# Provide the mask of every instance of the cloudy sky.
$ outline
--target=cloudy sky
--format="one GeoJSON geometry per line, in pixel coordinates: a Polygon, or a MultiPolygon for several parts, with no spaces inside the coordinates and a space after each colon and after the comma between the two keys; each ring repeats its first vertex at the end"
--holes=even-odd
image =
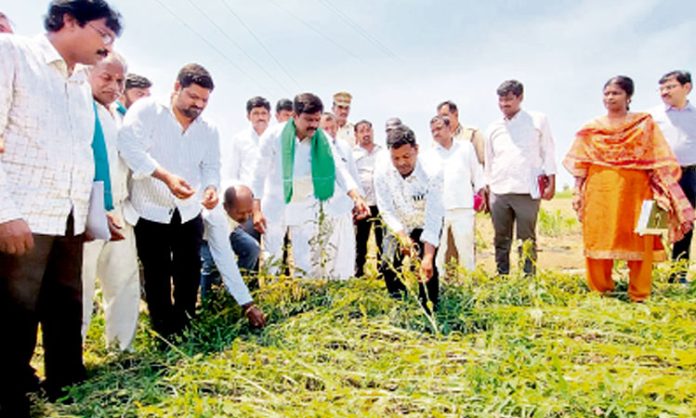
{"type": "MultiPolygon", "coordinates": [[[[559,164],[578,128],[589,119],[603,112],[600,89],[608,77],[618,74],[630,75],[636,82],[633,110],[643,110],[658,104],[657,79],[671,69],[696,70],[696,0],[589,0],[523,1],[501,0],[480,1],[350,0],[112,0],[112,4],[124,15],[125,31],[115,46],[128,60],[132,71],[146,75],[155,82],[154,94],[168,96],[179,67],[189,62],[198,62],[210,69],[217,86],[205,114],[220,127],[223,142],[246,126],[245,101],[258,94],[273,102],[308,90],[321,96],[328,107],[333,93],[344,89],[355,95],[350,120],[369,119],[377,126],[377,141],[384,141],[381,127],[387,117],[398,116],[415,130],[420,142],[430,143],[428,124],[437,103],[449,98],[458,104],[463,122],[483,128],[499,116],[495,91],[501,81],[515,77],[525,84],[525,108],[548,113],[557,146],[556,153],[559,164]]],[[[48,0],[3,0],[0,9],[12,18],[17,33],[31,35],[42,32],[41,24],[48,0]]],[[[572,182],[560,166],[561,184],[572,182]]]]}

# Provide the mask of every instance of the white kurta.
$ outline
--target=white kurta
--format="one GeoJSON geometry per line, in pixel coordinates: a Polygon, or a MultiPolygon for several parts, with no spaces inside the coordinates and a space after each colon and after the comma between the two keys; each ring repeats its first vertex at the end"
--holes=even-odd
{"type": "MultiPolygon", "coordinates": [[[[286,124],[279,124],[268,129],[261,138],[260,157],[255,164],[252,188],[255,196],[261,196],[261,207],[267,221],[267,230],[263,237],[264,249],[272,259],[264,261],[269,262],[271,274],[277,272],[278,262],[282,258],[284,234],[288,230],[292,242],[295,265],[302,275],[313,277],[321,277],[326,275],[327,264],[322,258],[326,256],[322,251],[329,241],[330,234],[324,224],[324,217],[320,217],[322,204],[314,197],[311,176],[311,158],[309,140],[301,141],[296,137],[292,201],[286,204],[284,198],[282,167],[282,152],[281,135],[286,124]]],[[[342,193],[347,190],[357,189],[357,185],[350,175],[341,158],[335,158],[336,172],[335,193],[342,193]]],[[[334,157],[338,151],[330,144],[334,157]]]]}
{"type": "Polygon", "coordinates": [[[120,120],[115,110],[110,111],[97,104],[98,113],[103,131],[108,154],[109,169],[114,206],[112,213],[123,227],[122,232],[126,239],[119,241],[95,240],[84,244],[82,276],[83,288],[83,336],[86,335],[92,317],[96,279],[99,278],[102,291],[102,302],[105,315],[105,334],[107,345],[115,345],[123,351],[129,348],[135,335],[139,312],[140,291],[139,272],[133,227],[123,220],[123,203],[127,197],[127,184],[128,169],[119,156],[116,147],[120,120]]]}

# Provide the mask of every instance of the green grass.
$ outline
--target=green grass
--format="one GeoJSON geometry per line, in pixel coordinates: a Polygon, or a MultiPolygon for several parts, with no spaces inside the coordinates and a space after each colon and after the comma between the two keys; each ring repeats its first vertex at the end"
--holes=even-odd
{"type": "Polygon", "coordinates": [[[91,329],[85,350],[91,379],[71,392],[72,405],[39,405],[49,416],[120,417],[218,417],[235,416],[288,417],[379,417],[396,416],[567,417],[590,416],[615,417],[692,417],[696,415],[696,286],[668,285],[657,270],[654,295],[645,305],[625,302],[625,282],[620,282],[616,296],[602,297],[587,292],[584,277],[543,271],[534,279],[520,277],[492,278],[479,271],[444,284],[438,316],[431,321],[412,298],[402,302],[388,298],[382,283],[374,279],[339,282],[283,280],[267,285],[256,295],[271,324],[260,333],[249,329],[232,301],[221,291],[201,313],[186,338],[169,346],[156,338],[143,320],[133,353],[118,355],[104,350],[101,336],[103,321],[99,316],[91,329]]]}

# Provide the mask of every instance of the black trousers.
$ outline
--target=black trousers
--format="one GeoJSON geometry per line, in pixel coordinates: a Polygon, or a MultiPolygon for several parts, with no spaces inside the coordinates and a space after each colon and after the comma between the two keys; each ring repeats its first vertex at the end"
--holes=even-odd
{"type": "Polygon", "coordinates": [[[168,225],[140,218],[135,228],[136,244],[139,257],[143,266],[145,296],[153,329],[165,337],[181,332],[188,324],[190,319],[194,316],[201,271],[200,248],[202,243],[203,223],[200,215],[182,224],[179,211],[175,210],[172,220],[168,225]]]}
{"type": "MultiPolygon", "coordinates": [[[[696,206],[696,166],[689,166],[687,167],[682,167],[682,176],[679,183],[692,206],[696,206]]],[[[676,261],[681,260],[686,260],[688,264],[690,257],[690,248],[693,235],[693,231],[691,230],[679,241],[674,243],[672,251],[672,259],[676,261]]],[[[686,267],[670,277],[670,281],[673,281],[678,278],[681,279],[686,280],[688,266],[684,266],[686,267]]]]}
{"type": "Polygon", "coordinates": [[[382,250],[383,236],[383,230],[379,216],[379,212],[377,206],[370,206],[370,216],[356,222],[356,277],[360,277],[364,275],[364,268],[366,260],[367,250],[367,246],[370,234],[370,230],[374,226],[376,246],[380,254],[382,250]]]}
{"type": "Polygon", "coordinates": [[[51,399],[61,396],[61,388],[82,381],[86,376],[82,355],[82,285],[81,276],[84,234],[75,235],[73,218],[71,214],[66,224],[66,236],[33,235],[35,248],[21,257],[0,253],[0,334],[2,338],[0,345],[0,417],[28,416],[28,403],[24,393],[38,389],[38,379],[30,363],[36,345],[38,325],[41,324],[44,354],[45,380],[44,387],[51,399]]]}
{"type": "MultiPolygon", "coordinates": [[[[403,256],[399,248],[396,248],[391,259],[391,265],[385,260],[381,266],[381,272],[384,278],[386,286],[391,296],[398,298],[403,298],[406,293],[406,287],[398,275],[402,270],[403,256]]],[[[421,304],[429,310],[426,302],[431,301],[436,309],[439,297],[439,275],[437,269],[433,263],[433,277],[426,283],[419,283],[419,297],[421,304]]],[[[422,233],[422,229],[415,229],[410,235],[411,240],[418,245],[418,256],[422,259],[424,254],[425,244],[420,241],[420,237],[422,233]]]]}

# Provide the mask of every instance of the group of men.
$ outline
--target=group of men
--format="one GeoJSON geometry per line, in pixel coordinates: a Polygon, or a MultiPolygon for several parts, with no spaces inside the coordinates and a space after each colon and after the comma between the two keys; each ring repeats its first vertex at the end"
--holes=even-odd
{"type": "MultiPolygon", "coordinates": [[[[229,140],[221,139],[216,128],[201,115],[215,86],[211,74],[199,64],[184,65],[177,76],[171,96],[164,101],[148,97],[151,83],[144,77],[128,73],[125,59],[111,48],[122,30],[121,16],[103,0],[52,0],[44,23],[47,34],[31,38],[0,34],[0,219],[0,334],[8,337],[0,346],[0,417],[28,416],[29,404],[25,394],[39,390],[39,381],[30,365],[41,323],[46,380],[40,385],[51,400],[64,396],[64,388],[85,378],[81,344],[91,319],[97,277],[102,288],[106,343],[120,350],[129,350],[138,325],[141,262],[144,292],[153,329],[166,338],[181,333],[194,317],[200,287],[203,299],[218,275],[254,327],[263,327],[267,319],[255,303],[242,276],[257,274],[261,265],[271,274],[285,273],[287,263],[299,277],[346,279],[365,275],[369,237],[374,233],[379,272],[392,296],[403,297],[407,291],[401,276],[406,257],[419,277],[419,299],[428,312],[438,307],[439,277],[449,265],[475,269],[475,211],[490,211],[495,231],[494,246],[498,274],[509,274],[513,235],[532,244],[521,258],[525,274],[534,274],[536,261],[535,232],[540,199],[552,199],[555,189],[554,141],[545,114],[522,110],[523,85],[515,80],[504,81],[497,90],[502,117],[484,131],[460,123],[457,105],[449,100],[438,105],[430,122],[433,144],[421,147],[413,131],[396,117],[385,122],[386,148],[376,143],[371,121],[348,122],[353,97],[345,91],[334,94],[331,112],[326,112],[321,98],[308,92],[277,102],[273,124],[270,102],[261,96],[248,99],[246,110],[250,126],[229,140]]],[[[675,72],[662,90],[665,106],[656,117],[685,167],[682,187],[694,204],[696,114],[686,98],[692,87],[689,73],[675,72]]],[[[691,235],[675,248],[675,258],[687,258],[691,235]]],[[[13,32],[9,20],[0,12],[0,32],[13,32]]]]}

